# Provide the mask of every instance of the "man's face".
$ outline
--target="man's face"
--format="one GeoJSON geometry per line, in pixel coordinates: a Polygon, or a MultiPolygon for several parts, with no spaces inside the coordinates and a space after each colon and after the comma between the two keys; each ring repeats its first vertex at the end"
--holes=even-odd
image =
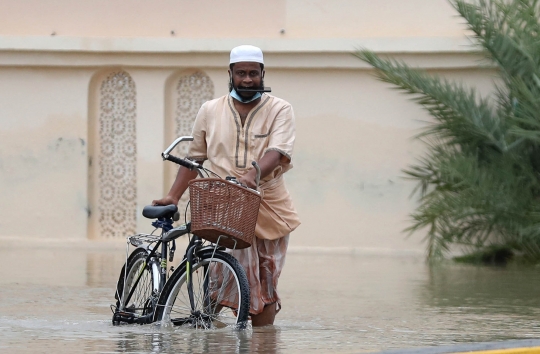
{"type": "MultiPolygon", "coordinates": [[[[238,62],[240,63],[235,63],[232,69],[232,73],[229,69],[229,75],[231,76],[233,85],[235,88],[239,88],[250,89],[260,88],[263,84],[264,72],[261,68],[260,64],[255,62],[238,62]]],[[[239,95],[244,98],[249,98],[253,97],[254,93],[240,93],[239,91],[239,95]]]]}

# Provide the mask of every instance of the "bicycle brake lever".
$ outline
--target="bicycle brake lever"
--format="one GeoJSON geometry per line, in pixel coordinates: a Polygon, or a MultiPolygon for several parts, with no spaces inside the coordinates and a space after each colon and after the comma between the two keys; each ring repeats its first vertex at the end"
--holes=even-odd
{"type": "Polygon", "coordinates": [[[261,171],[259,166],[257,162],[256,161],[252,161],[252,165],[256,170],[256,190],[258,190],[260,181],[261,171]]]}

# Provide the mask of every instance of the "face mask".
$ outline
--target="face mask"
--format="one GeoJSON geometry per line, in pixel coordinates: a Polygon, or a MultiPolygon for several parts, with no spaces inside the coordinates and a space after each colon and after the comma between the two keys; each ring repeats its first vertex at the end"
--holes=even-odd
{"type": "Polygon", "coordinates": [[[233,87],[229,95],[238,101],[242,103],[249,103],[258,99],[263,95],[259,92],[256,93],[253,97],[246,99],[241,97],[233,87]]]}

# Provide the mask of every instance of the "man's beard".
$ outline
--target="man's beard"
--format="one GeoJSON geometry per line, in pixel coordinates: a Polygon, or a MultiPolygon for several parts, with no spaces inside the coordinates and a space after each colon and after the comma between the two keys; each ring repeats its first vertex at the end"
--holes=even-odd
{"type": "Polygon", "coordinates": [[[241,86],[235,87],[231,79],[229,82],[229,92],[231,92],[233,88],[235,89],[240,96],[246,99],[250,99],[258,92],[238,92],[238,89],[252,89],[250,90],[257,89],[263,89],[264,87],[264,79],[261,79],[261,83],[260,86],[255,86],[249,87],[241,86]]]}

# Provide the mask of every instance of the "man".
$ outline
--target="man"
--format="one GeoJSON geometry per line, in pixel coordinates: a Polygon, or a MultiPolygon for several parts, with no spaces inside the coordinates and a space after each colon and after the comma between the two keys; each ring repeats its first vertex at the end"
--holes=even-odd
{"type": "MultiPolygon", "coordinates": [[[[243,184],[255,189],[256,170],[251,166],[251,161],[257,161],[261,169],[261,180],[262,200],[255,232],[256,236],[251,247],[231,252],[245,268],[251,292],[250,311],[253,326],[261,326],[273,324],[276,313],[281,309],[281,303],[277,291],[277,282],[284,264],[289,235],[300,223],[289,194],[284,184],[282,175],[293,167],[291,163],[295,136],[294,114],[290,103],[262,92],[242,92],[241,89],[260,90],[264,87],[264,66],[263,53],[258,47],[243,45],[233,49],[230,54],[229,75],[229,94],[203,104],[196,118],[192,134],[194,138],[189,147],[188,158],[198,161],[205,161],[207,168],[222,176],[234,176],[243,184]]],[[[162,199],[153,201],[154,205],[176,204],[187,188],[190,180],[197,177],[197,173],[180,166],[176,179],[167,196],[162,199]]]]}

